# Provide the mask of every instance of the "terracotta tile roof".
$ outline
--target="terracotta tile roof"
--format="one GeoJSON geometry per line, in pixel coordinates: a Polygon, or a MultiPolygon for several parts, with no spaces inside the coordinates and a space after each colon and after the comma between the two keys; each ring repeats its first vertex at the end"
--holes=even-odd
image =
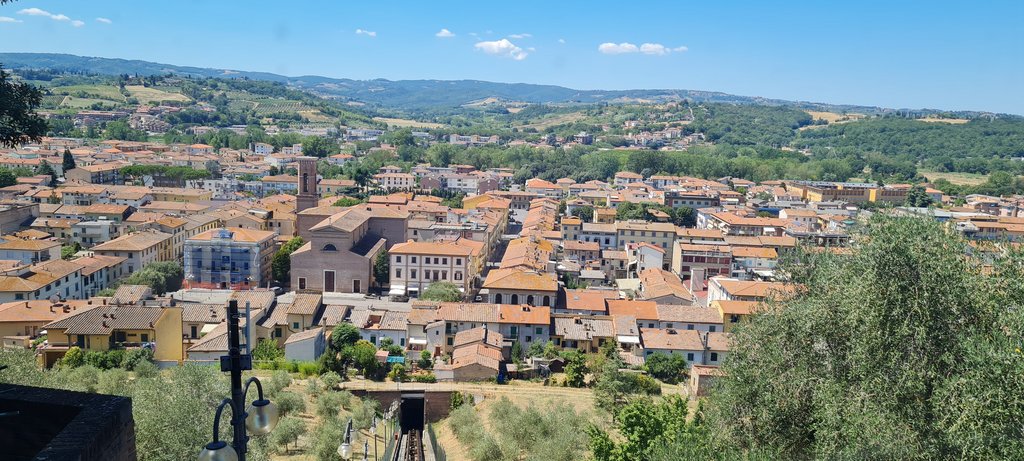
{"type": "Polygon", "coordinates": [[[85,300],[71,300],[64,302],[54,303],[48,300],[32,300],[30,301],[17,301],[0,304],[0,323],[41,322],[52,322],[61,318],[96,306],[85,300]],[[65,307],[72,310],[68,313],[63,312],[65,307]]]}
{"type": "Polygon", "coordinates": [[[476,242],[466,239],[460,239],[457,241],[445,241],[431,242],[409,241],[395,244],[388,250],[388,254],[440,255],[447,256],[461,256],[467,258],[476,253],[482,248],[482,242],[476,242]],[[471,246],[469,242],[473,243],[471,246]]]}
{"type": "Polygon", "coordinates": [[[506,305],[499,305],[499,318],[498,323],[522,324],[527,325],[546,325],[550,324],[551,313],[548,306],[507,305],[506,305]]]}
{"type": "Polygon", "coordinates": [[[653,301],[627,300],[613,300],[609,299],[607,302],[609,315],[614,316],[628,316],[642,320],[658,320],[658,315],[657,304],[653,301]]]}
{"type": "Polygon", "coordinates": [[[49,330],[64,330],[65,335],[107,335],[116,330],[153,330],[156,323],[164,313],[165,309],[158,307],[147,307],[123,305],[117,306],[108,304],[74,314],[46,325],[45,328],[49,330]]]}
{"type": "Polygon", "coordinates": [[[698,351],[704,351],[704,346],[699,331],[695,330],[663,329],[651,328],[640,328],[640,335],[644,349],[675,350],[698,351]]]}
{"type": "Polygon", "coordinates": [[[180,305],[182,308],[182,321],[185,323],[194,323],[217,324],[226,320],[226,306],[219,304],[207,304],[185,303],[180,305]]]}
{"type": "Polygon", "coordinates": [[[732,249],[734,258],[752,258],[775,259],[779,258],[775,248],[751,247],[747,247],[739,246],[732,249]]]}
{"type": "Polygon", "coordinates": [[[337,305],[327,305],[324,309],[324,313],[322,314],[320,324],[330,328],[332,328],[342,323],[344,319],[349,312],[351,306],[337,305]]]}
{"type": "Polygon", "coordinates": [[[254,289],[250,290],[239,290],[232,292],[229,298],[238,301],[239,309],[244,310],[247,301],[251,310],[257,310],[268,309],[276,303],[276,297],[274,292],[268,289],[254,289]]]}
{"type": "Polygon", "coordinates": [[[515,269],[496,269],[489,272],[484,282],[483,287],[488,289],[511,290],[552,292],[557,292],[558,288],[558,283],[553,273],[545,273],[515,269]]]}
{"type": "Polygon", "coordinates": [[[61,246],[60,242],[51,240],[32,240],[24,239],[8,236],[0,237],[0,250],[27,251],[41,251],[61,246]]]}
{"type": "Polygon", "coordinates": [[[660,321],[665,322],[691,323],[720,324],[723,322],[717,309],[694,306],[658,305],[657,310],[660,321]]]}
{"type": "Polygon", "coordinates": [[[554,335],[559,336],[566,340],[583,341],[589,341],[595,338],[610,338],[614,336],[614,326],[611,318],[605,317],[557,316],[554,319],[554,335]]]}
{"type": "Polygon", "coordinates": [[[153,295],[152,290],[149,286],[143,285],[120,285],[115,292],[115,294],[109,299],[110,304],[136,304],[153,295]]]}
{"type": "Polygon", "coordinates": [[[172,237],[171,234],[150,230],[151,231],[138,232],[124,235],[104,243],[97,245],[92,248],[93,251],[139,251],[151,248],[168,240],[172,237]]]}
{"type": "Polygon", "coordinates": [[[322,302],[322,294],[306,293],[297,293],[292,303],[287,308],[287,312],[290,314],[305,315],[314,315],[318,309],[322,302]]]}
{"type": "Polygon", "coordinates": [[[502,348],[503,336],[498,332],[489,330],[484,327],[479,327],[456,332],[453,342],[454,347],[458,348],[473,343],[480,343],[499,348],[502,348]]]}
{"type": "Polygon", "coordinates": [[[615,299],[619,296],[617,292],[610,290],[589,290],[585,289],[581,290],[565,290],[566,300],[566,309],[571,311],[574,310],[582,310],[603,312],[607,312],[606,299],[615,299]]]}
{"type": "Polygon", "coordinates": [[[285,342],[285,344],[290,344],[305,340],[312,339],[325,334],[325,330],[323,327],[319,327],[291,334],[285,342]]]}
{"type": "Polygon", "coordinates": [[[706,345],[708,350],[715,351],[729,351],[732,337],[731,338],[731,333],[719,332],[708,332],[706,335],[707,344],[706,345]]]}
{"type": "Polygon", "coordinates": [[[499,305],[495,304],[469,303],[439,303],[437,319],[452,322],[468,322],[495,323],[499,321],[499,305]]]}
{"type": "Polygon", "coordinates": [[[692,300],[693,296],[676,274],[657,268],[653,268],[642,271],[638,274],[640,279],[641,293],[645,299],[654,299],[666,296],[672,296],[687,300],[692,300]]]}
{"type": "Polygon", "coordinates": [[[711,277],[712,283],[717,283],[727,292],[733,296],[746,297],[766,298],[774,294],[784,295],[794,292],[793,286],[777,282],[744,281],[719,277],[711,277]]]}

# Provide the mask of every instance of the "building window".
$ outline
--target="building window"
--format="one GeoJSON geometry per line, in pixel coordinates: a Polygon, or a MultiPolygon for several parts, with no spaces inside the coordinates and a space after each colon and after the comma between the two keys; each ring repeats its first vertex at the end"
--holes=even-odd
{"type": "Polygon", "coordinates": [[[713,362],[717,362],[718,360],[718,353],[714,352],[713,351],[710,355],[710,360],[713,362]]]}
{"type": "Polygon", "coordinates": [[[692,363],[694,359],[694,354],[692,353],[687,353],[687,361],[692,363]]]}
{"type": "Polygon", "coordinates": [[[687,330],[694,330],[694,325],[692,324],[688,324],[687,326],[687,330]]]}
{"type": "Polygon", "coordinates": [[[542,327],[536,327],[535,330],[535,334],[539,336],[542,335],[543,329],[542,327]]]}
{"type": "Polygon", "coordinates": [[[306,278],[304,277],[299,277],[298,280],[298,286],[300,290],[305,289],[306,289],[306,278]]]}
{"type": "Polygon", "coordinates": [[[417,258],[416,256],[412,256],[411,259],[411,263],[416,264],[417,262],[417,258]]]}
{"type": "Polygon", "coordinates": [[[395,277],[400,279],[402,273],[400,268],[396,268],[395,271],[395,277]]]}
{"type": "Polygon", "coordinates": [[[300,326],[299,322],[293,322],[292,325],[292,329],[297,330],[301,327],[300,326]]]}
{"type": "Polygon", "coordinates": [[[415,269],[411,269],[410,272],[410,278],[412,279],[416,279],[417,277],[417,270],[415,269]]]}
{"type": "Polygon", "coordinates": [[[456,258],[455,263],[457,265],[462,265],[462,261],[461,258],[456,258]]]}
{"type": "Polygon", "coordinates": [[[329,252],[336,252],[337,248],[333,244],[327,243],[322,249],[322,251],[329,252]]]}
{"type": "Polygon", "coordinates": [[[402,256],[398,255],[394,258],[396,258],[396,263],[401,263],[402,261],[402,256]]]}
{"type": "Polygon", "coordinates": [[[461,271],[457,271],[455,272],[454,273],[454,280],[460,281],[458,280],[463,280],[463,275],[461,271]]]}

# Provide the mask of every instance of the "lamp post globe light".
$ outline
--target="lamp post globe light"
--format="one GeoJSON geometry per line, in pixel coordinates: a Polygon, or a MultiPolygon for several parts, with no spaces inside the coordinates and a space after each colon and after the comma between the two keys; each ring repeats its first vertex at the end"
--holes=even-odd
{"type": "Polygon", "coordinates": [[[337,452],[342,458],[342,459],[347,461],[351,459],[352,455],[351,434],[352,433],[353,421],[350,416],[346,425],[341,444],[339,446],[337,452]]]}
{"type": "Polygon", "coordinates": [[[249,436],[246,432],[256,435],[265,435],[272,431],[279,419],[279,413],[276,405],[264,397],[261,382],[255,377],[251,377],[242,385],[241,375],[243,370],[251,370],[251,354],[241,354],[239,326],[240,317],[236,300],[230,300],[228,306],[228,355],[221,357],[221,371],[230,372],[231,381],[231,398],[223,400],[216,410],[213,427],[213,440],[205,446],[198,456],[198,461],[245,461],[249,436]],[[231,445],[219,439],[219,425],[222,412],[226,408],[230,408],[232,415],[230,422],[233,432],[233,436],[231,445]],[[248,389],[255,383],[258,393],[257,399],[246,407],[248,389]]]}

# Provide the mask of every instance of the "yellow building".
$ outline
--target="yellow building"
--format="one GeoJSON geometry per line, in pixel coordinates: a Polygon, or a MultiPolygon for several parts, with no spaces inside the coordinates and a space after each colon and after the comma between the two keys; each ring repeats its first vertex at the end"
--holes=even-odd
{"type": "Polygon", "coordinates": [[[51,366],[67,352],[68,348],[76,346],[86,351],[104,351],[121,348],[153,347],[155,362],[169,365],[180,364],[184,358],[182,331],[182,311],[180,307],[117,305],[101,304],[69,315],[45,326],[48,334],[47,345],[40,349],[44,366],[51,366]]]}
{"type": "Polygon", "coordinates": [[[179,202],[192,202],[203,201],[212,199],[212,192],[204,189],[186,188],[160,187],[152,187],[151,192],[154,201],[179,202]]]}
{"type": "Polygon", "coordinates": [[[722,321],[724,332],[732,332],[738,324],[747,322],[752,312],[760,302],[754,301],[722,300],[716,300],[711,303],[710,307],[718,311],[722,321]]]}

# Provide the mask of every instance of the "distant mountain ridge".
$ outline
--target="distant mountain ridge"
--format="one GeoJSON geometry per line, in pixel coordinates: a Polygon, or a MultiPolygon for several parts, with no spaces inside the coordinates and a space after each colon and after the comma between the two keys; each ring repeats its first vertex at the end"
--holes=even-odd
{"type": "MultiPolygon", "coordinates": [[[[477,101],[493,98],[504,101],[557,104],[643,101],[664,102],[688,99],[699,102],[714,102],[767,105],[784,105],[814,110],[877,113],[894,111],[881,107],[803,102],[735,95],[710,91],[659,89],[613,90],[579,90],[553,85],[517,83],[502,83],[474,80],[358,80],[317,76],[290,77],[272,73],[182,66],[144,61],[50,53],[0,53],[0,62],[8,69],[50,69],[70,72],[108,75],[129,74],[152,75],[173,74],[196,77],[239,78],[280,82],[325,97],[360,103],[379,108],[406,111],[419,111],[440,108],[454,108],[477,101]]],[[[967,117],[985,115],[990,113],[961,111],[954,113],[967,117]]],[[[918,114],[946,112],[932,109],[922,109],[911,111],[918,114]]]]}

